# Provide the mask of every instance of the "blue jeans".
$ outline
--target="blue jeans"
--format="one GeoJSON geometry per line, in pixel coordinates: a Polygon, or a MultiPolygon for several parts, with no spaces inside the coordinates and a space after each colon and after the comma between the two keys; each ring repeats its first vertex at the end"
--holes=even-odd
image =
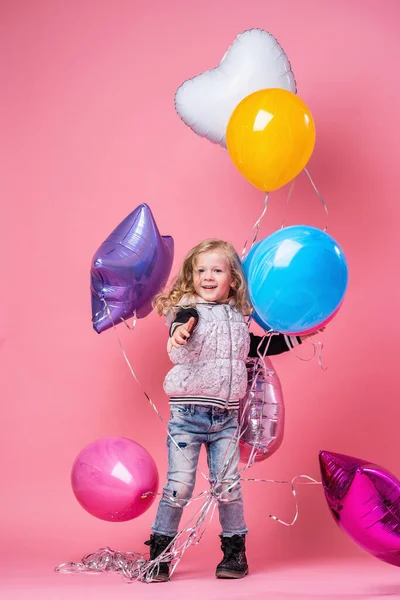
{"type": "Polygon", "coordinates": [[[218,501],[219,517],[223,536],[247,533],[243,510],[243,503],[240,482],[231,487],[238,478],[239,449],[233,437],[237,435],[238,411],[190,404],[191,405],[170,405],[171,413],[168,429],[176,444],[167,436],[168,456],[168,469],[167,480],[152,529],[153,533],[170,536],[176,536],[184,507],[192,496],[201,445],[205,443],[211,484],[217,483],[215,490],[218,501]],[[229,459],[229,464],[221,480],[220,472],[229,459]]]}

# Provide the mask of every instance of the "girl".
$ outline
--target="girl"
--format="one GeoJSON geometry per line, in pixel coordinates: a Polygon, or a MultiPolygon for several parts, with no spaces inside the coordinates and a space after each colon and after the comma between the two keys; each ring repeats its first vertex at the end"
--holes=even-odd
{"type": "MultiPolygon", "coordinates": [[[[245,551],[245,536],[248,531],[244,519],[242,495],[238,478],[239,448],[237,442],[233,445],[232,438],[237,434],[239,401],[245,396],[247,388],[246,360],[248,356],[257,357],[257,349],[263,355],[268,344],[267,355],[281,354],[300,343],[302,338],[277,335],[264,339],[249,332],[244,317],[252,312],[247,297],[247,288],[239,257],[230,243],[216,239],[208,239],[193,248],[185,258],[176,281],[170,292],[157,294],[153,302],[158,314],[165,314],[170,325],[169,338],[167,349],[171,360],[175,365],[165,377],[164,390],[170,398],[170,418],[168,429],[175,443],[168,436],[168,474],[149,541],[151,561],[170,547],[178,530],[183,508],[192,496],[200,450],[203,443],[206,448],[211,485],[218,500],[219,518],[222,529],[221,540],[223,558],[216,568],[217,578],[242,578],[249,572],[245,551]]],[[[169,577],[169,562],[160,562],[153,581],[167,581],[169,577]]]]}

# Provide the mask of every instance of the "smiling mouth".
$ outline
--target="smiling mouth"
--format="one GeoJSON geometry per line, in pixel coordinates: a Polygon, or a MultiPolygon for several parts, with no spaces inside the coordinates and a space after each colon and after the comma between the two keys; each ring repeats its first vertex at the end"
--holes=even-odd
{"type": "Polygon", "coordinates": [[[217,288],[217,286],[202,286],[202,288],[208,290],[212,290],[217,288]]]}

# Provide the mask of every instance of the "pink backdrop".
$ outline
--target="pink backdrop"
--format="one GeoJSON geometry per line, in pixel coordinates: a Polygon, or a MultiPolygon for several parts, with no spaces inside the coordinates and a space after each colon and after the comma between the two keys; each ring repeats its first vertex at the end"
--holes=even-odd
{"type": "MultiPolygon", "coordinates": [[[[319,477],[317,457],[320,448],[369,458],[400,475],[398,377],[399,324],[398,239],[399,83],[397,73],[399,3],[395,0],[339,0],[219,1],[104,1],[11,1],[0,4],[1,85],[2,285],[0,307],[2,431],[1,436],[1,520],[3,561],[33,552],[50,566],[104,546],[142,551],[157,505],[137,520],[121,524],[105,523],[86,514],[73,497],[69,480],[71,463],[82,447],[99,436],[124,435],[144,445],[155,458],[163,481],[166,468],[164,429],[128,371],[113,331],[95,335],[90,323],[89,270],[91,256],[110,230],[142,201],[150,204],[162,233],[173,235],[177,244],[173,274],[189,247],[210,235],[230,239],[239,250],[262,207],[263,195],[239,176],[225,151],[195,136],[174,113],[174,91],[183,80],[216,65],[237,33],[254,26],[271,30],[290,56],[301,96],[310,108],[317,124],[317,145],[309,168],[330,209],[329,231],[345,249],[350,267],[350,285],[344,307],[324,335],[326,372],[320,370],[316,361],[304,362],[289,354],[274,360],[283,384],[287,410],[286,440],[275,457],[252,468],[251,477],[288,478],[301,473],[319,477]]],[[[249,528],[249,555],[254,567],[292,559],[331,556],[359,556],[361,552],[342,534],[331,519],[320,487],[299,488],[300,520],[291,530],[269,520],[269,512],[290,520],[294,509],[289,488],[248,482],[244,490],[249,528]]],[[[161,385],[169,365],[165,350],[167,330],[154,314],[139,322],[133,335],[120,325],[119,331],[138,376],[166,419],[169,407],[161,385]]],[[[273,194],[262,236],[279,227],[284,213],[288,224],[303,223],[324,227],[324,214],[304,175],[296,185],[293,201],[285,214],[285,190],[273,194]]],[[[201,545],[187,553],[187,561],[207,560],[211,570],[218,555],[218,520],[213,521],[201,545]]],[[[297,351],[303,358],[311,354],[310,346],[297,351]]]]}

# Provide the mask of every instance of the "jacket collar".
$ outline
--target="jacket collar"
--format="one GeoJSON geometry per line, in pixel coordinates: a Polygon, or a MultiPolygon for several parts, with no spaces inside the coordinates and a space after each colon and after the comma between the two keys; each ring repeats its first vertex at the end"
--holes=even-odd
{"type": "Polygon", "coordinates": [[[196,294],[185,294],[179,301],[176,306],[192,306],[198,304],[211,305],[226,304],[234,308],[236,303],[233,298],[232,298],[227,301],[223,303],[209,302],[205,300],[196,294]]]}

